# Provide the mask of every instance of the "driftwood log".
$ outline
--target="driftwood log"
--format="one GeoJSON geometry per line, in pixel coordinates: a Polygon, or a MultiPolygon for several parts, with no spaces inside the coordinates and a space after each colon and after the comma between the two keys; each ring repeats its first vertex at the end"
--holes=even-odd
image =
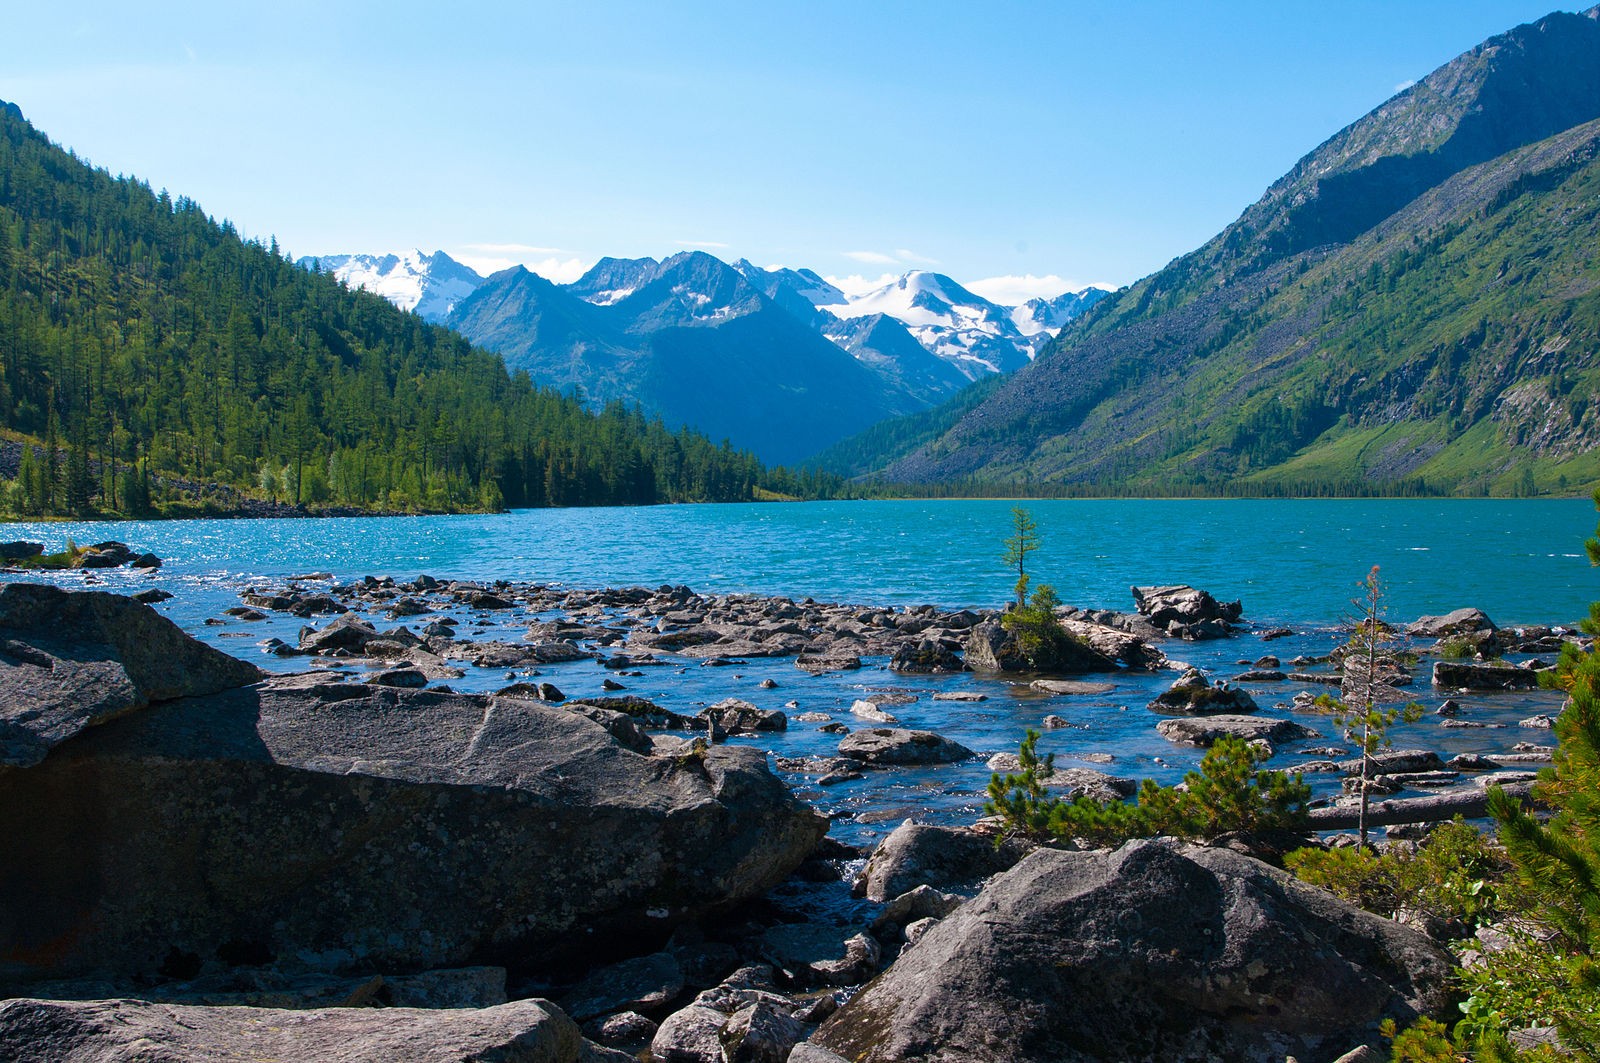
{"type": "MultiPolygon", "coordinates": [[[[1460,816],[1466,819],[1475,819],[1487,816],[1488,788],[1475,788],[1423,797],[1373,801],[1368,805],[1367,826],[1384,826],[1442,821],[1460,816]]],[[[1355,805],[1313,809],[1310,814],[1312,828],[1319,831],[1352,829],[1358,826],[1359,807],[1355,805]]],[[[1502,785],[1508,795],[1519,799],[1526,805],[1531,804],[1531,782],[1517,782],[1502,785]]]]}

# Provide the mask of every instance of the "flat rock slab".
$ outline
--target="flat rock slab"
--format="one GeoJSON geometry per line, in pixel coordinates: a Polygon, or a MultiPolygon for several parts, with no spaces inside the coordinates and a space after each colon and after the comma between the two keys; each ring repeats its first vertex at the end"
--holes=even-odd
{"type": "Polygon", "coordinates": [[[760,894],[801,862],[825,832],[826,822],[797,802],[755,749],[718,746],[663,759],[630,751],[601,723],[572,711],[525,700],[298,680],[167,702],[90,729],[27,770],[0,772],[0,832],[7,840],[7,859],[0,862],[0,911],[28,912],[27,920],[0,921],[0,987],[86,969],[151,975],[175,955],[201,962],[246,949],[272,958],[356,969],[417,969],[518,959],[534,966],[617,934],[631,938],[712,905],[760,894]]]}
{"type": "Polygon", "coordinates": [[[1451,1003],[1452,957],[1422,934],[1363,911],[1258,861],[1226,850],[1141,840],[1113,852],[1038,851],[987,884],[979,895],[927,930],[886,972],[846,1003],[810,1040],[856,1063],[939,1059],[987,1063],[1129,1063],[1136,1061],[1224,1059],[1241,1063],[1281,1063],[1287,1057],[1327,1060],[1370,1038],[1379,1020],[1392,1017],[1403,1027],[1422,1014],[1442,1016],[1451,1003]]]}
{"type": "Polygon", "coordinates": [[[1094,695],[1109,693],[1115,689],[1115,685],[1110,683],[1067,680],[1040,679],[1029,683],[1030,689],[1051,696],[1094,695]]]}
{"type": "Polygon", "coordinates": [[[1322,737],[1319,733],[1292,721],[1233,715],[1218,715],[1205,717],[1184,717],[1162,720],[1156,724],[1156,730],[1163,737],[1177,744],[1207,747],[1223,737],[1232,737],[1247,741],[1264,740],[1275,745],[1290,741],[1322,737]]]}
{"type": "Polygon", "coordinates": [[[875,765],[909,765],[951,763],[972,758],[975,754],[970,749],[933,732],[888,728],[866,728],[853,733],[839,742],[838,751],[840,756],[875,765]]]}
{"type": "Polygon", "coordinates": [[[15,583],[0,585],[0,766],[26,767],[39,763],[52,748],[87,728],[153,703],[192,694],[206,694],[256,682],[264,674],[256,667],[194,640],[147,605],[124,596],[103,592],[70,592],[47,584],[15,583]]]}
{"type": "Polygon", "coordinates": [[[437,1063],[479,1063],[488,1059],[508,1063],[579,1063],[583,1060],[629,1059],[585,1042],[575,1023],[546,1001],[524,1000],[483,1009],[339,1008],[299,1011],[258,1008],[168,1005],[129,1000],[72,1002],[19,999],[0,1002],[0,1059],[69,1060],[73,1063],[213,1063],[218,1060],[314,1060],[320,1063],[392,1063],[397,1060],[437,1063]]]}

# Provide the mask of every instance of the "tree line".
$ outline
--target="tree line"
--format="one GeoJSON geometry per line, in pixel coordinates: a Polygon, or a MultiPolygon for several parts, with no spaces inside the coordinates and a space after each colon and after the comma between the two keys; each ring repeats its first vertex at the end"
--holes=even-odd
{"type": "Polygon", "coordinates": [[[0,105],[0,432],[21,450],[15,473],[0,495],[0,505],[15,515],[141,515],[215,506],[240,495],[295,505],[389,511],[457,511],[529,506],[746,500],[774,496],[822,497],[837,488],[837,478],[765,468],[753,455],[616,404],[600,411],[507,370],[499,358],[366,292],[349,290],[330,275],[300,269],[272,240],[266,245],[207,215],[193,200],[91,167],[32,128],[12,105],[0,105]]]}

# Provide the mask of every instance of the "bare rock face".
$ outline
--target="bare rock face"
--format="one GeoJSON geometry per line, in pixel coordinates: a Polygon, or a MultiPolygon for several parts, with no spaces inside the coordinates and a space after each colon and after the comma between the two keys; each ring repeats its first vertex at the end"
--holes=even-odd
{"type": "Polygon", "coordinates": [[[1420,1015],[1443,1015],[1450,1002],[1451,958],[1422,934],[1358,909],[1245,855],[1164,841],[1139,841],[1112,852],[1037,851],[921,936],[896,962],[819,1029],[811,1042],[857,1063],[933,1059],[1053,1063],[1232,1060],[1250,1063],[1332,1059],[1359,1044],[1377,1041],[1377,1023],[1391,1017],[1403,1026],[1420,1015]]]}
{"type": "Polygon", "coordinates": [[[762,893],[801,862],[825,832],[825,821],[796,802],[757,750],[723,747],[671,757],[646,756],[626,748],[602,724],[571,711],[525,700],[309,681],[302,678],[161,703],[98,726],[63,744],[33,768],[0,772],[0,832],[7,840],[7,859],[0,863],[0,986],[100,970],[140,976],[242,954],[332,969],[409,969],[513,961],[537,965],[614,937],[653,933],[712,906],[762,893]]]}
{"type": "Polygon", "coordinates": [[[74,1063],[209,1063],[216,1060],[316,1060],[320,1063],[389,1063],[400,1059],[442,1063],[585,1063],[632,1058],[585,1042],[576,1024],[546,1001],[524,1000],[483,1009],[339,1008],[299,1011],[260,1008],[165,1005],[132,1000],[71,1002],[19,999],[0,1002],[0,1059],[70,1060],[74,1063]]]}
{"type": "Polygon", "coordinates": [[[103,592],[71,592],[46,584],[14,583],[0,586],[0,766],[27,767],[39,763],[53,747],[88,728],[155,702],[191,695],[211,693],[257,681],[264,674],[254,666],[198,642],[147,605],[124,596],[103,592]]]}

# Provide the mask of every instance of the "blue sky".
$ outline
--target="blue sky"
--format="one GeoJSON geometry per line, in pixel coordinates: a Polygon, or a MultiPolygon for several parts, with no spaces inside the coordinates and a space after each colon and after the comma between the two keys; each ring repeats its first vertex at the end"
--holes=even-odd
{"type": "Polygon", "coordinates": [[[1212,236],[1306,152],[1397,90],[1489,36],[1549,12],[1552,0],[1355,2],[759,3],[288,3],[226,4],[29,3],[9,10],[0,93],[46,133],[96,164],[190,196],[253,236],[275,235],[292,254],[440,248],[482,269],[520,261],[564,281],[603,255],[660,257],[689,247],[846,278],[933,268],[1005,301],[1092,283],[1127,284],[1212,236]]]}

